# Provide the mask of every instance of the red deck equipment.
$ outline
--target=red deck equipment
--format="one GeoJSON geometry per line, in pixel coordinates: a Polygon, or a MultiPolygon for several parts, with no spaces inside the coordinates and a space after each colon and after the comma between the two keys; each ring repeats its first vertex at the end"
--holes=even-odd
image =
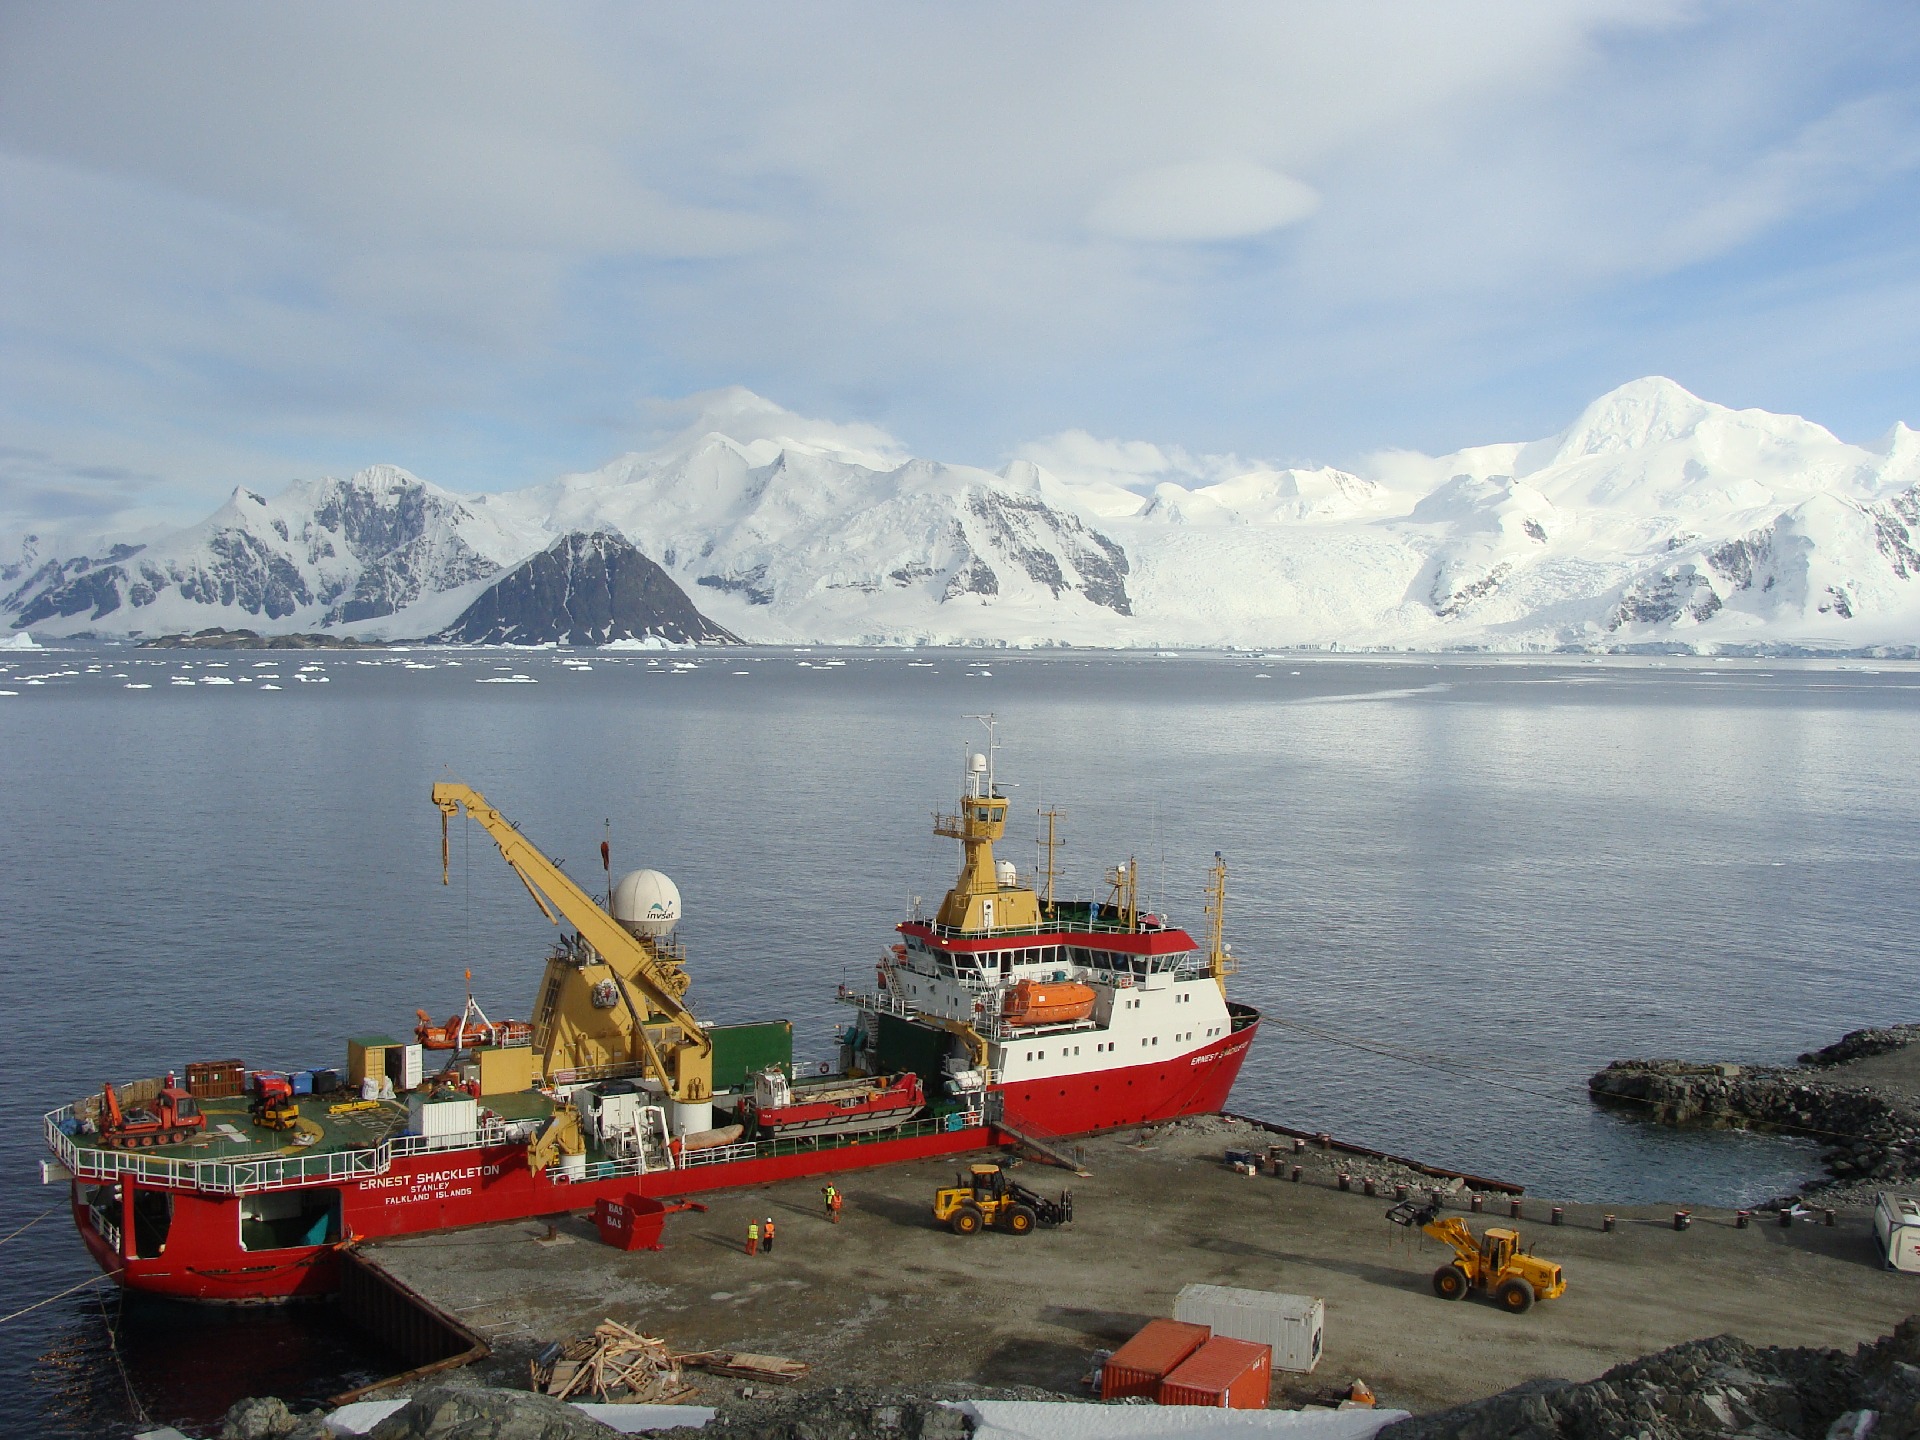
{"type": "Polygon", "coordinates": [[[594,1221],[602,1242],[612,1247],[630,1251],[663,1249],[662,1237],[665,1215],[684,1210],[707,1211],[705,1204],[685,1201],[670,1203],[633,1193],[616,1200],[605,1198],[596,1201],[594,1221]]]}
{"type": "Polygon", "coordinates": [[[1265,1409],[1269,1403],[1271,1380],[1271,1348],[1264,1344],[1216,1336],[1208,1340],[1163,1379],[1155,1397],[1161,1405],[1196,1405],[1220,1408],[1265,1409]]]}
{"type": "Polygon", "coordinates": [[[1207,1327],[1158,1318],[1144,1327],[1109,1358],[1102,1371],[1101,1399],[1106,1400],[1133,1397],[1154,1399],[1164,1379],[1207,1342],[1211,1333],[1207,1327]]]}

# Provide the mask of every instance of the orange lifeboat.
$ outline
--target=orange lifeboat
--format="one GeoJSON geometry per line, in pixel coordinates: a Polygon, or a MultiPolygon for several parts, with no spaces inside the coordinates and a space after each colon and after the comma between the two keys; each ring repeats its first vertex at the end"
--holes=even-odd
{"type": "Polygon", "coordinates": [[[1014,1026],[1062,1023],[1085,1019],[1093,1013],[1097,993],[1089,986],[1072,982],[1040,982],[1021,980],[1007,993],[1003,1008],[1003,1016],[1007,1023],[1014,1026]]]}

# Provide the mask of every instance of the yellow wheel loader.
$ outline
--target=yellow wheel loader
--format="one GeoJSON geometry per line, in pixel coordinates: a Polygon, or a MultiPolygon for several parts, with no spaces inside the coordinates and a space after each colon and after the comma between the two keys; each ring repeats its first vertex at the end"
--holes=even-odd
{"type": "Polygon", "coordinates": [[[973,1235],[986,1228],[1000,1228],[1018,1236],[1031,1233],[1039,1224],[1062,1225],[1072,1220],[1071,1194],[1064,1191],[1058,1200],[1050,1200],[1010,1179],[998,1164],[975,1163],[966,1176],[956,1176],[956,1185],[937,1190],[933,1211],[935,1221],[950,1228],[956,1235],[973,1235]]]}
{"type": "Polygon", "coordinates": [[[1478,1240],[1464,1221],[1456,1217],[1440,1218],[1438,1204],[1419,1206],[1408,1200],[1388,1210],[1386,1218],[1396,1224],[1420,1230],[1452,1247],[1457,1258],[1436,1270],[1431,1281],[1435,1292],[1441,1299],[1458,1300],[1474,1289],[1488,1295],[1503,1309],[1516,1315],[1528,1311],[1537,1300],[1556,1299],[1565,1293],[1566,1281],[1561,1266],[1537,1258],[1521,1249],[1518,1231],[1492,1226],[1478,1240]]]}

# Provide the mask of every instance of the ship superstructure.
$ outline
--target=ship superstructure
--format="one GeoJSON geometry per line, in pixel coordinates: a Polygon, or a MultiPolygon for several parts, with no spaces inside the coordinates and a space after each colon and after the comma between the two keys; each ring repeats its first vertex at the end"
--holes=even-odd
{"type": "Polygon", "coordinates": [[[1233,960],[1222,935],[1226,865],[1216,853],[1208,898],[1209,942],[1203,949],[1189,932],[1140,907],[1137,865],[1130,860],[1112,868],[1102,900],[1062,900],[1054,895],[1057,813],[1044,811],[1043,861],[1029,877],[993,851],[1006,834],[1010,802],[996,784],[990,716],[989,745],[968,757],[958,807],[935,816],[934,832],[960,846],[959,876],[931,918],[915,916],[897,926],[901,939],[881,955],[871,991],[842,991],[862,1019],[846,1033],[843,1057],[851,1067],[882,1070],[938,1064],[928,1080],[949,1095],[987,1094],[991,1119],[1031,1135],[1070,1135],[1221,1109],[1260,1020],[1257,1011],[1225,995],[1233,960]]]}
{"type": "Polygon", "coordinates": [[[1230,958],[1221,934],[1225,868],[1215,857],[1208,946],[1139,907],[1136,867],[1115,867],[1104,900],[1056,900],[1052,856],[1026,881],[992,849],[1006,834],[1009,803],[993,782],[992,746],[969,759],[960,805],[935,825],[961,847],[960,875],[935,915],[902,921],[869,990],[842,989],[859,1018],[843,1031],[839,1063],[796,1064],[789,1022],[718,1025],[695,1018],[685,954],[671,936],[680,911],[678,889],[654,870],[609,880],[605,905],[588,895],[476,792],[460,784],[433,787],[444,822],[462,813],[486,830],[549,920],[571,924],[547,961],[529,1021],[490,1022],[475,1003],[443,1027],[422,1017],[411,1042],[373,1034],[349,1041],[345,1068],[285,1074],[221,1060],[103,1090],[45,1116],[48,1178],[70,1183],[74,1221],[94,1258],[125,1287],[196,1299],[261,1300],[324,1293],[335,1283],[337,1249],[358,1240],[585,1209],[602,1199],[665,1198],[1174,1118],[1221,1108],[1260,1021],[1256,1012],[1225,997],[1230,958]]]}

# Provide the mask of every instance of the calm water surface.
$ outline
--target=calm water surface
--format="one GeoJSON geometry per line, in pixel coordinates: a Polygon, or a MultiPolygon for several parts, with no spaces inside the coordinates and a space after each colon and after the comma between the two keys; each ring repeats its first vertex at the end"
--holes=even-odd
{"type": "MultiPolygon", "coordinates": [[[[915,896],[935,901],[953,876],[953,847],[930,834],[930,812],[954,800],[962,751],[985,734],[968,714],[998,714],[1001,778],[1021,810],[1062,809],[1070,889],[1090,892],[1111,863],[1137,856],[1153,903],[1198,931],[1206,868],[1216,848],[1227,857],[1236,993],[1270,1016],[1232,1099],[1239,1110],[1580,1199],[1738,1203],[1775,1195],[1815,1167],[1810,1147],[1776,1138],[1664,1133],[1589,1106],[1582,1080],[1612,1057],[1658,1053],[1780,1061],[1864,1024],[1914,1018],[1910,937],[1920,929],[1920,670],[1900,665],[1500,661],[796,651],[570,657],[555,653],[189,654],[102,649],[1,657],[0,994],[0,1236],[64,1199],[37,1184],[38,1113],[112,1079],[237,1054],[258,1065],[340,1063],[346,1037],[457,1010],[466,968],[490,1013],[525,1014],[551,929],[473,827],[454,832],[452,885],[443,888],[431,781],[456,774],[474,784],[592,888],[606,821],[618,869],[656,865],[680,884],[698,1011],[719,1021],[790,1015],[801,1055],[830,1055],[837,982],[861,978],[915,896]]],[[[326,1394],[383,1371],[382,1359],[333,1334],[324,1313],[242,1318],[115,1301],[97,1286],[0,1324],[0,1387],[28,1405],[40,1434],[91,1434],[129,1426],[128,1389],[157,1420],[206,1420],[247,1390],[326,1394]]],[[[70,1222],[57,1210],[0,1249],[0,1315],[90,1278],[70,1222]]],[[[1002,854],[1028,867],[1037,852],[1024,840],[1002,854]]]]}

